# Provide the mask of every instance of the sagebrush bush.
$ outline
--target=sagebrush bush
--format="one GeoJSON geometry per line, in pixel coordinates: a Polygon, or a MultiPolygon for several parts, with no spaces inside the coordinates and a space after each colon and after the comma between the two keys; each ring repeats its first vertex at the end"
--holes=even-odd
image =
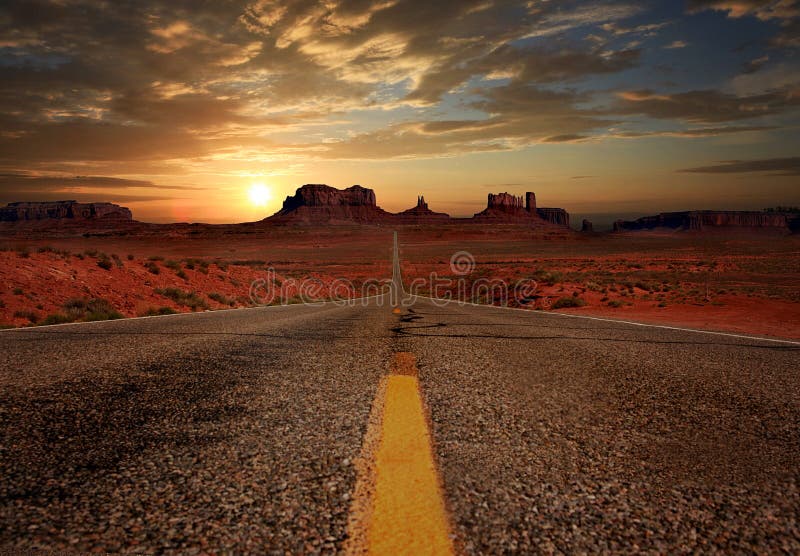
{"type": "Polygon", "coordinates": [[[97,262],[97,266],[105,270],[110,270],[114,265],[114,264],[110,259],[104,258],[103,259],[99,259],[97,262]]]}
{"type": "Polygon", "coordinates": [[[176,314],[179,313],[170,307],[163,306],[161,307],[150,307],[146,310],[140,313],[139,312],[139,316],[152,316],[167,315],[176,314]]]}
{"type": "Polygon", "coordinates": [[[585,306],[586,302],[581,298],[572,296],[573,297],[564,297],[560,298],[552,305],[552,309],[579,307],[585,306]]]}
{"type": "Polygon", "coordinates": [[[218,292],[212,292],[207,295],[212,300],[224,305],[228,305],[232,307],[235,305],[235,301],[218,292]]]}
{"type": "Polygon", "coordinates": [[[153,291],[157,294],[168,298],[180,305],[189,307],[193,310],[201,309],[207,309],[208,306],[203,299],[198,296],[195,292],[189,292],[173,287],[169,287],[165,288],[157,288],[153,291]]]}
{"type": "Polygon", "coordinates": [[[27,310],[19,310],[14,312],[14,318],[26,318],[30,323],[35,323],[39,320],[39,316],[35,312],[27,310]]]}
{"type": "Polygon", "coordinates": [[[88,322],[123,318],[123,315],[117,311],[109,301],[101,298],[86,299],[82,298],[75,298],[67,301],[62,306],[65,311],[64,317],[69,320],[64,322],[84,321],[88,322]]]}

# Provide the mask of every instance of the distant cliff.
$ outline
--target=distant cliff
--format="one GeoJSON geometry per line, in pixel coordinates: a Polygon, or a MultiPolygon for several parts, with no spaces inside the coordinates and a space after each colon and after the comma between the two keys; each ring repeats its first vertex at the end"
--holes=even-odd
{"type": "Polygon", "coordinates": [[[390,220],[392,215],[377,206],[374,190],[355,185],[342,190],[323,184],[306,184],[299,188],[293,196],[288,196],[284,202],[281,210],[274,215],[265,219],[264,222],[281,223],[300,223],[317,224],[341,222],[374,223],[390,220]]]}
{"type": "Polygon", "coordinates": [[[658,228],[699,231],[720,228],[766,229],[792,231],[797,229],[800,222],[800,215],[796,214],[761,211],[708,211],[699,211],[667,212],[652,216],[643,217],[633,221],[627,221],[619,220],[614,223],[614,232],[624,231],[647,230],[658,228]]]}
{"type": "Polygon", "coordinates": [[[513,222],[528,222],[535,221],[540,219],[555,225],[569,227],[569,214],[563,208],[541,208],[537,207],[535,194],[531,192],[526,192],[525,196],[516,196],[508,193],[488,194],[487,201],[487,208],[474,215],[473,219],[477,221],[491,220],[513,222]]]}
{"type": "Polygon", "coordinates": [[[66,201],[44,202],[18,202],[10,203],[4,207],[0,207],[0,222],[20,222],[50,220],[65,220],[79,222],[101,221],[132,221],[132,212],[127,208],[111,203],[104,202],[96,203],[79,203],[73,200],[66,201]]]}

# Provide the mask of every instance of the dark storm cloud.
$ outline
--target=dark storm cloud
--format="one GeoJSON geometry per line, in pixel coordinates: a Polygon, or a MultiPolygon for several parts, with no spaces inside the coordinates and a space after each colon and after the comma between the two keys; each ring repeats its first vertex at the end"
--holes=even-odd
{"type": "Polygon", "coordinates": [[[140,188],[174,190],[202,190],[203,188],[188,186],[161,185],[145,180],[136,180],[102,176],[76,176],[38,175],[11,173],[0,174],[0,190],[19,188],[27,188],[40,191],[53,190],[62,190],[66,188],[92,188],[103,189],[140,188]]]}
{"type": "Polygon", "coordinates": [[[716,10],[726,12],[732,17],[741,17],[747,15],[754,15],[762,19],[786,19],[797,17],[799,10],[797,0],[687,0],[688,11],[695,13],[705,10],[716,10]]]}
{"type": "Polygon", "coordinates": [[[645,131],[617,131],[610,134],[613,137],[633,139],[652,137],[673,137],[696,138],[709,137],[732,134],[775,130],[776,126],[745,126],[731,125],[729,126],[692,128],[673,130],[645,131]]]}
{"type": "Polygon", "coordinates": [[[687,5],[689,12],[694,13],[706,10],[716,10],[726,12],[732,17],[741,17],[747,15],[754,15],[762,19],[787,19],[798,16],[798,0],[688,0],[687,5]]]}
{"type": "Polygon", "coordinates": [[[621,92],[618,102],[611,110],[616,114],[640,114],[654,118],[680,120],[692,123],[719,123],[750,119],[777,114],[800,105],[800,97],[792,90],[778,91],[748,96],[739,96],[715,90],[701,90],[670,94],[662,94],[649,90],[621,92]]]}
{"type": "Polygon", "coordinates": [[[780,30],[768,41],[775,47],[800,47],[800,0],[688,0],[687,5],[689,13],[696,13],[708,10],[714,10],[726,12],[729,17],[738,18],[746,16],[752,16],[764,21],[776,21],[780,26],[780,30]]]}
{"type": "Polygon", "coordinates": [[[20,190],[0,190],[0,203],[7,203],[23,201],[28,202],[38,202],[74,200],[80,202],[104,202],[123,203],[165,201],[174,201],[178,196],[126,195],[110,192],[99,191],[85,192],[57,192],[22,189],[20,190]]]}
{"type": "Polygon", "coordinates": [[[133,202],[170,200],[175,198],[174,194],[170,196],[147,194],[140,195],[120,194],[119,190],[137,189],[172,191],[196,191],[204,188],[188,186],[161,185],[145,180],[136,180],[102,176],[39,175],[12,173],[0,173],[0,201],[9,202],[22,200],[33,201],[51,201],[69,199],[95,201],[133,202]]]}
{"type": "Polygon", "coordinates": [[[776,158],[768,159],[724,161],[715,165],[683,169],[678,171],[686,173],[723,174],[748,173],[765,173],[769,175],[782,176],[796,176],[800,175],[800,157],[790,157],[786,158],[776,158]]]}
{"type": "Polygon", "coordinates": [[[411,156],[415,153],[437,156],[451,155],[470,152],[511,150],[540,141],[569,142],[584,139],[583,135],[601,126],[611,125],[614,121],[602,118],[602,114],[593,110],[576,108],[576,104],[588,98],[575,92],[546,90],[530,85],[512,83],[506,86],[490,87],[473,91],[480,97],[469,106],[490,116],[484,119],[427,122],[423,121],[407,122],[372,132],[363,133],[342,141],[328,143],[320,155],[329,158],[386,158],[411,156]]]}
{"type": "Polygon", "coordinates": [[[431,103],[438,101],[443,94],[460,85],[472,76],[497,74],[513,76],[513,81],[521,83],[545,83],[562,82],[595,74],[614,73],[634,66],[639,56],[639,50],[627,50],[604,55],[599,52],[588,52],[575,50],[531,49],[521,49],[506,45],[468,63],[455,65],[451,63],[425,75],[417,86],[406,98],[431,103]]]}

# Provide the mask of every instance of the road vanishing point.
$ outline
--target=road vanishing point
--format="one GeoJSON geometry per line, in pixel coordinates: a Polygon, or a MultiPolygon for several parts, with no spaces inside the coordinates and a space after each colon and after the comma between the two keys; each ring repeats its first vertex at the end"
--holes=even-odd
{"type": "Polygon", "coordinates": [[[292,305],[11,330],[0,332],[0,553],[40,550],[64,552],[223,553],[469,554],[583,552],[800,552],[800,345],[795,342],[438,301],[420,297],[398,305],[390,300],[404,297],[400,251],[394,239],[392,293],[349,304],[292,305]]]}

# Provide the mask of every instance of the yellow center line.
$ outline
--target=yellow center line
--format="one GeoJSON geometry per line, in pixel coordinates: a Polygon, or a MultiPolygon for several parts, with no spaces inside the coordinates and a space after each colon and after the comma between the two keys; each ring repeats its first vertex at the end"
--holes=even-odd
{"type": "MultiPolygon", "coordinates": [[[[397,353],[394,358],[391,375],[385,379],[385,388],[379,388],[379,396],[383,393],[383,407],[382,418],[371,422],[371,429],[378,422],[380,438],[371,456],[372,464],[360,468],[356,496],[368,496],[368,502],[354,501],[355,513],[350,524],[351,541],[347,547],[349,553],[391,555],[413,554],[450,555],[454,553],[449,524],[431,446],[431,441],[421,397],[414,356],[409,353],[397,353]]],[[[368,431],[366,445],[375,434],[368,431]]]]}

